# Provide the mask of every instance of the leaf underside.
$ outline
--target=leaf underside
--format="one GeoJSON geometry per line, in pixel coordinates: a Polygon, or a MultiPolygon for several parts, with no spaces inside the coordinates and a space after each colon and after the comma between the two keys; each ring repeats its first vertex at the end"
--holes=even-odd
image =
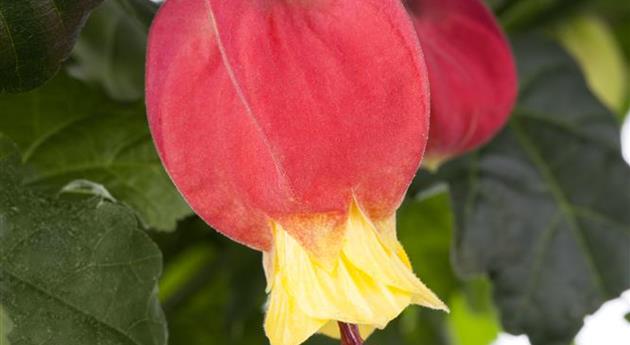
{"type": "Polygon", "coordinates": [[[42,84],[53,76],[70,53],[80,30],[91,10],[97,6],[103,0],[73,0],[29,1],[0,0],[0,91],[17,92],[30,90],[42,84]]]}

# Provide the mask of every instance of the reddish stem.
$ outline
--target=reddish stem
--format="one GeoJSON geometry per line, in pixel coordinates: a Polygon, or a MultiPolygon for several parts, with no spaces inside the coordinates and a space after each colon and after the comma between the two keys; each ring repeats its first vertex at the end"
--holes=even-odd
{"type": "Polygon", "coordinates": [[[354,324],[349,324],[341,322],[338,322],[339,327],[341,335],[341,345],[363,345],[363,341],[360,335],[358,326],[354,324]]]}

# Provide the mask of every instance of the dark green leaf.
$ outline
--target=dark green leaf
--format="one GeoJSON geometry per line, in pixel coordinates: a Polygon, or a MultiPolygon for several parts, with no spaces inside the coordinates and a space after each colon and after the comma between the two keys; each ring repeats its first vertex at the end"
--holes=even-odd
{"type": "Polygon", "coordinates": [[[399,240],[403,245],[413,265],[415,271],[422,280],[441,298],[447,301],[459,284],[451,267],[450,260],[450,250],[453,219],[450,201],[447,193],[436,189],[430,194],[407,200],[398,211],[397,230],[399,240]]]}
{"type": "Polygon", "coordinates": [[[502,23],[508,31],[519,31],[530,30],[540,27],[560,18],[571,15],[573,11],[582,3],[589,0],[504,0],[498,2],[495,6],[497,14],[502,23]]]}
{"type": "Polygon", "coordinates": [[[449,315],[449,323],[454,344],[459,345],[472,345],[491,344],[493,340],[497,337],[499,330],[498,320],[492,304],[490,283],[485,279],[475,279],[467,283],[464,290],[451,298],[449,304],[451,311],[449,315]]]}
{"type": "Polygon", "coordinates": [[[488,273],[494,285],[494,297],[500,310],[503,327],[511,333],[527,333],[534,345],[553,344],[568,344],[581,327],[584,316],[595,311],[604,301],[616,297],[630,286],[630,215],[630,169],[621,157],[618,124],[611,113],[591,95],[578,68],[558,46],[536,36],[516,39],[515,44],[522,85],[520,101],[509,126],[487,147],[446,167],[444,173],[450,181],[458,227],[455,244],[456,267],[464,274],[488,273]]]}
{"type": "Polygon", "coordinates": [[[189,247],[168,263],[167,269],[160,283],[160,299],[165,302],[168,306],[178,304],[181,297],[182,290],[189,282],[200,278],[198,273],[202,272],[207,264],[215,261],[217,253],[216,248],[206,243],[200,243],[189,247]]]}
{"type": "Polygon", "coordinates": [[[408,307],[397,319],[392,322],[383,331],[377,331],[366,341],[366,345],[394,344],[399,345],[415,345],[419,344],[442,345],[451,345],[446,313],[438,312],[433,310],[423,309],[419,307],[408,307]]]}
{"type": "Polygon", "coordinates": [[[197,217],[191,217],[181,223],[177,232],[159,235],[167,253],[167,261],[164,278],[161,285],[165,290],[163,303],[169,324],[170,336],[169,345],[201,345],[214,344],[235,345],[268,344],[263,329],[263,308],[265,301],[265,282],[260,253],[244,247],[229,240],[216,233],[197,217]],[[182,248],[172,252],[172,243],[178,243],[182,248]]]}
{"type": "Polygon", "coordinates": [[[33,0],[29,1],[21,0],[0,0],[0,92],[5,91],[13,92],[24,91],[35,88],[54,76],[60,65],[68,56],[74,45],[77,36],[90,11],[103,0],[57,0],[53,1],[33,0]]]}
{"type": "Polygon", "coordinates": [[[133,101],[142,98],[144,91],[144,67],[148,24],[144,23],[151,18],[154,5],[146,6],[138,1],[114,0],[105,3],[93,12],[81,34],[73,53],[74,62],[69,68],[72,75],[84,80],[100,84],[112,98],[123,101],[133,101]]]}
{"type": "Polygon", "coordinates": [[[139,227],[134,214],[125,207],[95,198],[74,203],[45,196],[24,185],[17,174],[18,168],[12,159],[0,159],[0,343],[8,345],[62,344],[69,345],[101,344],[106,345],[166,345],[166,325],[157,297],[157,281],[161,272],[161,255],[157,247],[139,227]]]}
{"type": "Polygon", "coordinates": [[[175,227],[176,220],[192,213],[164,172],[153,146],[144,114],[144,106],[140,103],[125,105],[112,102],[99,92],[88,87],[80,82],[61,74],[45,86],[34,91],[18,95],[0,95],[0,108],[3,112],[0,122],[0,131],[17,143],[23,154],[23,161],[32,167],[25,183],[56,192],[72,180],[85,179],[104,185],[115,198],[133,207],[145,223],[158,229],[169,230],[175,227]]]}
{"type": "Polygon", "coordinates": [[[160,5],[152,0],[116,0],[128,13],[132,14],[147,28],[149,27],[160,5]]]}
{"type": "Polygon", "coordinates": [[[1,133],[0,134],[0,160],[5,159],[10,155],[17,155],[17,146],[11,141],[7,138],[1,133]]]}
{"type": "Polygon", "coordinates": [[[8,335],[12,332],[13,328],[13,322],[14,321],[10,320],[1,304],[0,306],[0,344],[3,345],[10,345],[8,338],[8,335]]]}

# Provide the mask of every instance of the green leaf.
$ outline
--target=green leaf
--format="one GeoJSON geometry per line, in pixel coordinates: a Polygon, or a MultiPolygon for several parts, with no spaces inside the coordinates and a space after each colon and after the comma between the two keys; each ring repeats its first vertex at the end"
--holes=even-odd
{"type": "Polygon", "coordinates": [[[484,279],[478,279],[468,283],[465,290],[456,294],[450,299],[449,304],[451,311],[449,315],[449,324],[454,344],[459,345],[482,345],[491,344],[497,337],[499,330],[498,321],[491,303],[490,290],[490,284],[484,279]]]}
{"type": "MultiPolygon", "coordinates": [[[[415,345],[419,344],[442,345],[452,345],[448,332],[447,317],[445,313],[435,311],[419,307],[408,307],[400,316],[389,324],[384,330],[375,332],[365,343],[367,345],[392,344],[401,345],[415,345]]],[[[338,341],[329,343],[330,344],[338,344],[338,341]]]]}
{"type": "Polygon", "coordinates": [[[142,98],[144,91],[144,67],[148,25],[146,21],[150,21],[155,9],[154,5],[144,5],[139,1],[112,0],[105,3],[92,13],[80,37],[72,54],[74,63],[69,67],[71,74],[80,79],[101,85],[110,97],[123,101],[134,101],[142,98]]]}
{"type": "Polygon", "coordinates": [[[124,206],[103,201],[99,198],[73,202],[48,197],[24,185],[17,173],[22,170],[14,164],[16,160],[5,158],[0,161],[0,323],[3,327],[0,333],[0,342],[4,345],[58,344],[71,345],[99,344],[108,345],[166,345],[166,325],[157,297],[157,282],[161,272],[161,254],[157,247],[139,227],[134,214],[124,206]]]}
{"type": "Polygon", "coordinates": [[[12,331],[14,326],[12,320],[10,320],[1,304],[0,307],[0,345],[10,345],[9,341],[8,340],[8,336],[12,331]]]}
{"type": "Polygon", "coordinates": [[[528,0],[524,1],[520,0],[502,0],[495,7],[500,20],[507,30],[511,32],[518,31],[526,31],[541,27],[549,23],[567,16],[572,15],[573,10],[588,0],[528,0]]]}
{"type": "Polygon", "coordinates": [[[164,308],[169,324],[169,345],[199,345],[216,344],[237,345],[268,344],[263,329],[263,307],[266,300],[265,288],[266,284],[261,262],[262,258],[260,253],[240,245],[222,237],[211,229],[199,217],[191,217],[181,222],[177,232],[165,234],[159,234],[165,250],[167,263],[161,287],[166,290],[162,295],[164,308]],[[169,247],[175,243],[182,247],[174,252],[169,247]]]}
{"type": "Polygon", "coordinates": [[[0,0],[0,91],[16,92],[30,90],[40,85],[54,76],[61,64],[68,56],[74,45],[77,36],[90,11],[98,5],[102,0],[60,0],[52,1],[34,0],[28,1],[0,0]]]}
{"type": "Polygon", "coordinates": [[[149,27],[156,13],[159,8],[160,4],[151,0],[116,0],[128,13],[132,14],[147,28],[149,27]]]}
{"type": "Polygon", "coordinates": [[[18,145],[23,154],[23,162],[28,163],[32,168],[25,181],[29,185],[36,186],[51,192],[56,192],[71,181],[85,179],[104,185],[116,199],[128,204],[138,212],[144,223],[161,230],[170,230],[174,228],[177,220],[192,213],[164,172],[153,146],[144,114],[144,107],[142,103],[120,104],[113,102],[97,91],[60,73],[54,80],[37,90],[17,95],[0,95],[0,108],[3,112],[0,122],[0,132],[14,140],[18,145]]]}
{"type": "Polygon", "coordinates": [[[444,188],[442,188],[406,201],[399,210],[397,216],[397,234],[412,263],[414,270],[424,283],[446,302],[452,293],[458,288],[459,283],[451,267],[450,260],[450,252],[453,224],[453,216],[449,197],[444,188]]]}
{"type": "Polygon", "coordinates": [[[454,162],[445,168],[443,173],[450,182],[458,228],[456,234],[454,257],[457,269],[464,275],[487,273],[494,284],[494,297],[500,311],[504,328],[511,333],[527,333],[534,345],[568,344],[581,327],[584,316],[595,311],[603,302],[616,297],[630,286],[630,211],[630,167],[621,159],[619,125],[613,116],[589,91],[579,69],[567,54],[556,45],[537,36],[517,38],[514,43],[522,83],[520,100],[508,127],[490,144],[479,152],[454,162]]]}
{"type": "Polygon", "coordinates": [[[214,247],[204,244],[200,244],[189,247],[184,253],[179,255],[176,259],[169,263],[160,284],[160,299],[163,301],[171,301],[176,298],[180,289],[192,280],[196,279],[198,274],[204,269],[205,265],[215,260],[216,250],[214,247]]]}
{"type": "Polygon", "coordinates": [[[584,73],[592,92],[606,105],[613,111],[621,116],[625,115],[630,70],[627,65],[621,48],[615,37],[611,27],[603,20],[599,16],[583,14],[568,19],[559,24],[555,30],[556,36],[564,46],[578,62],[584,73]]]}
{"type": "Polygon", "coordinates": [[[9,156],[11,155],[15,155],[16,153],[17,148],[15,144],[7,138],[1,133],[0,134],[0,160],[5,159],[9,156]]]}
{"type": "MultiPolygon", "coordinates": [[[[591,0],[590,3],[591,7],[590,11],[596,11],[602,15],[612,27],[615,37],[623,52],[623,55],[626,60],[626,65],[630,67],[630,2],[623,0],[591,0]]],[[[626,113],[630,110],[630,84],[627,89],[625,108],[626,113]]]]}

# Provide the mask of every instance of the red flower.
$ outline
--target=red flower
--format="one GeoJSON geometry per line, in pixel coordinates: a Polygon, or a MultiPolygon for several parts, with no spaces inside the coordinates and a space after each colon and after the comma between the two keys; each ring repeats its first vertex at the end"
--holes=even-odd
{"type": "Polygon", "coordinates": [[[218,230],[235,240],[261,250],[271,250],[272,236],[269,219],[277,220],[307,247],[316,251],[320,238],[337,236],[334,230],[347,216],[353,196],[372,220],[381,221],[394,214],[421,160],[428,134],[428,80],[424,62],[412,26],[401,4],[394,0],[169,0],[163,5],[151,29],[148,56],[147,101],[150,124],[159,153],[171,177],[196,212],[218,230]],[[327,224],[327,233],[315,233],[305,224],[316,221],[327,224]]]}
{"type": "Polygon", "coordinates": [[[499,49],[499,63],[510,57],[501,34],[486,10],[475,1],[418,1],[416,26],[427,49],[429,73],[410,16],[398,0],[168,0],[157,15],[150,33],[147,73],[147,104],[151,130],[165,168],[192,208],[217,230],[239,242],[262,251],[270,292],[265,329],[273,345],[297,345],[317,331],[338,336],[336,321],[358,325],[365,336],[375,328],[382,328],[411,303],[444,310],[446,306],[418,280],[395,234],[395,213],[420,163],[427,142],[429,122],[429,76],[433,82],[435,153],[453,155],[476,145],[503,123],[504,117],[495,113],[481,114],[495,98],[495,86],[485,84],[505,70],[477,58],[490,58],[492,49],[499,49]],[[479,53],[457,32],[460,24],[465,36],[479,38],[479,53]]]}
{"type": "Polygon", "coordinates": [[[425,165],[436,165],[444,160],[476,148],[490,140],[505,124],[514,105],[517,93],[517,76],[514,60],[509,44],[494,17],[480,0],[406,0],[422,45],[429,72],[431,95],[431,122],[430,137],[427,149],[425,165]]]}

